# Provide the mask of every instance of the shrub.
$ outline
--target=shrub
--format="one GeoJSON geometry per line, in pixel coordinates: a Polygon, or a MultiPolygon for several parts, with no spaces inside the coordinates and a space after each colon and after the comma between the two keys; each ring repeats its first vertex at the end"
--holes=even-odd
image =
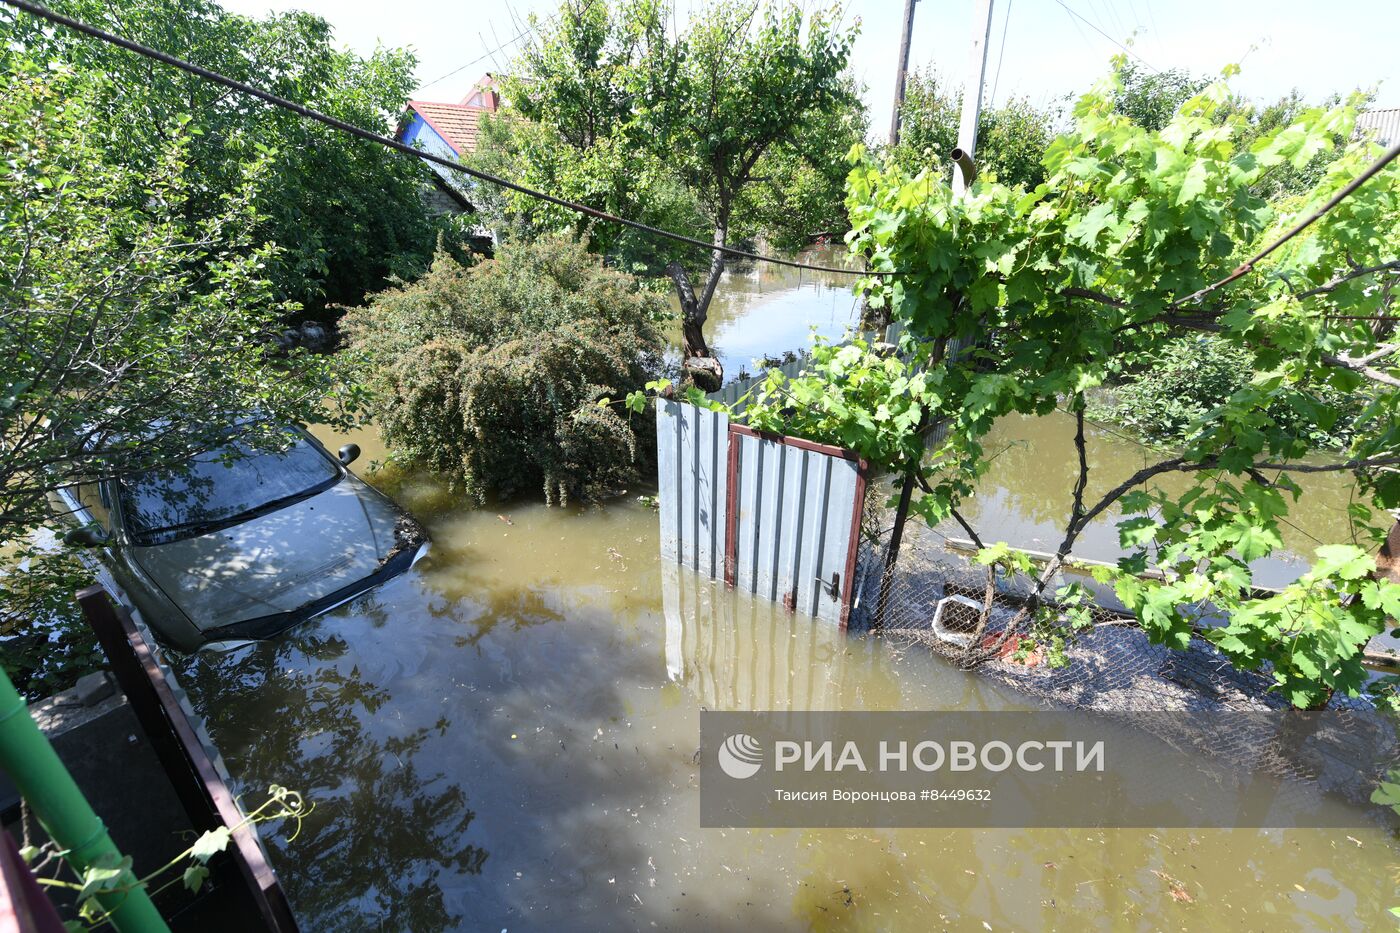
{"type": "MultiPolygon", "coordinates": [[[[1128,375],[1113,392],[1113,399],[1096,407],[1092,414],[1132,427],[1147,440],[1166,445],[1182,445],[1190,439],[1215,410],[1248,384],[1253,376],[1251,354],[1213,335],[1184,337],[1168,342],[1149,368],[1128,375]]],[[[1354,421],[1367,401],[1362,393],[1346,394],[1328,386],[1304,386],[1296,389],[1297,401],[1308,395],[1321,406],[1276,401],[1266,412],[1277,424],[1305,434],[1313,448],[1343,449],[1350,441],[1354,421]],[[1322,424],[1302,412],[1335,414],[1335,422],[1322,424]]]]}
{"type": "Polygon", "coordinates": [[[642,289],[631,275],[604,267],[578,240],[554,237],[504,245],[495,257],[466,267],[440,251],[427,274],[412,284],[386,291],[347,315],[343,327],[375,399],[373,405],[383,437],[398,459],[434,470],[461,484],[477,502],[542,487],[550,503],[576,496],[592,498],[633,481],[644,464],[650,433],[631,423],[628,414],[597,406],[598,399],[640,388],[659,368],[663,344],[660,326],[668,314],[666,300],[642,289]]]}

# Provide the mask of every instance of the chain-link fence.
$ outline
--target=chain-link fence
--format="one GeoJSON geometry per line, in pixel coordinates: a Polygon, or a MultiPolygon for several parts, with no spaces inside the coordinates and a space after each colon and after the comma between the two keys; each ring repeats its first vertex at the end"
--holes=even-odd
{"type": "Polygon", "coordinates": [[[969,668],[1033,703],[1049,708],[1085,710],[1130,722],[1179,747],[1188,745],[1251,771],[1321,785],[1355,802],[1365,802],[1380,775],[1400,760],[1394,726],[1364,698],[1334,697],[1328,710],[1342,712],[1341,725],[1322,740],[1296,743],[1279,732],[1287,716],[1232,716],[1229,732],[1202,730],[1203,714],[1265,713],[1289,708],[1287,700],[1268,689],[1273,679],[1265,672],[1241,671],[1207,641],[1195,636],[1184,651],[1153,643],[1129,614],[1102,601],[1089,607],[1077,630],[1060,627],[1065,643],[1051,646],[1046,632],[1003,635],[1023,609],[1030,582],[1009,580],[998,574],[991,610],[982,624],[988,574],[951,531],[932,529],[916,518],[907,522],[893,571],[885,573],[893,516],[872,494],[866,506],[851,628],[871,632],[901,648],[929,651],[955,665],[969,668]]]}
{"type": "MultiPolygon", "coordinates": [[[[1152,643],[1129,614],[1113,606],[1111,594],[1088,607],[1087,620],[1076,630],[1060,627],[1066,644],[1054,649],[1028,628],[1003,640],[1007,625],[1021,613],[1031,580],[1010,580],[998,571],[991,613],[975,644],[970,644],[985,605],[988,569],[971,561],[969,549],[954,536],[912,517],[906,524],[897,560],[882,594],[893,515],[871,495],[865,509],[852,628],[878,631],[894,643],[919,644],[957,664],[971,666],[971,660],[997,647],[996,655],[975,665],[979,672],[1053,706],[1100,711],[1193,711],[1287,709],[1288,700],[1268,690],[1273,680],[1266,672],[1241,671],[1206,640],[1193,637],[1186,651],[1152,643]],[[875,618],[883,601],[883,619],[875,618]]],[[[1330,708],[1371,708],[1366,699],[1336,696],[1330,708]]],[[[1091,578],[1066,572],[1064,580],[1076,579],[1093,589],[1091,578]]]]}

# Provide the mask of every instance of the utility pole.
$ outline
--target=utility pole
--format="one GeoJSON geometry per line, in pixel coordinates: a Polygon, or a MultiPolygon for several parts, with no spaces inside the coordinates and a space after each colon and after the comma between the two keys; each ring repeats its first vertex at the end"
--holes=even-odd
{"type": "Polygon", "coordinates": [[[953,171],[952,185],[955,195],[964,193],[975,174],[975,153],[978,123],[984,87],[988,45],[992,19],[993,0],[974,0],[972,27],[972,41],[969,55],[968,76],[964,88],[957,149],[953,157],[958,164],[953,171]]]}
{"type": "Polygon", "coordinates": [[[909,61],[912,30],[916,0],[905,0],[904,20],[898,61],[889,139],[890,147],[898,145],[901,121],[901,112],[905,97],[906,75],[909,61]]]}
{"type": "MultiPolygon", "coordinates": [[[[952,185],[955,196],[962,195],[976,174],[974,158],[992,16],[993,0],[973,0],[972,41],[969,57],[969,74],[963,97],[957,148],[950,154],[954,163],[952,185]]],[[[895,565],[902,542],[903,529],[907,521],[919,461],[909,463],[904,475],[885,557],[884,570],[872,628],[878,630],[883,627],[895,565]]],[[[906,19],[896,97],[896,108],[892,121],[891,146],[898,142],[899,108],[903,100],[904,73],[907,66],[908,46],[915,0],[906,0],[906,19]]],[[[964,346],[962,340],[952,339],[945,345],[942,358],[933,362],[936,367],[944,359],[955,359],[964,346]]],[[[946,431],[946,424],[935,427],[934,438],[946,431]]],[[[926,423],[920,420],[920,432],[926,423]]]]}

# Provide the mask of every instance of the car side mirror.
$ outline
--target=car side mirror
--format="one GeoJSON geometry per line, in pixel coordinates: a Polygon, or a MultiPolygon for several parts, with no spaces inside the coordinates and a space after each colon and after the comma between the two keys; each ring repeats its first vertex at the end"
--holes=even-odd
{"type": "Polygon", "coordinates": [[[64,542],[71,545],[83,547],[102,547],[110,543],[110,535],[97,524],[88,524],[68,531],[63,537],[64,542]]]}
{"type": "Polygon", "coordinates": [[[340,447],[338,453],[338,458],[342,465],[347,466],[360,457],[361,450],[358,444],[350,443],[340,447]]]}

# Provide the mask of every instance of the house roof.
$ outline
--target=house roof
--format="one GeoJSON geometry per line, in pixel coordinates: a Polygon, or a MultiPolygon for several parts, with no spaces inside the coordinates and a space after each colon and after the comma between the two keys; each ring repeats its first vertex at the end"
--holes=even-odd
{"type": "Polygon", "coordinates": [[[425,120],[432,129],[448,143],[459,156],[475,151],[481,114],[492,112],[483,107],[428,101],[410,101],[408,106],[425,120]]]}
{"type": "Polygon", "coordinates": [[[481,77],[459,104],[418,100],[409,101],[408,108],[422,117],[434,131],[448,143],[459,157],[475,151],[481,113],[495,113],[500,107],[499,81],[496,75],[488,73],[481,77]]]}
{"type": "Polygon", "coordinates": [[[494,112],[500,106],[501,83],[499,77],[493,73],[488,72],[478,79],[472,87],[459,103],[463,105],[483,107],[494,112]]]}
{"type": "Polygon", "coordinates": [[[1400,141],[1400,108],[1392,108],[1366,111],[1359,114],[1357,120],[1357,128],[1361,130],[1374,130],[1379,143],[1386,146],[1400,141]]]}

